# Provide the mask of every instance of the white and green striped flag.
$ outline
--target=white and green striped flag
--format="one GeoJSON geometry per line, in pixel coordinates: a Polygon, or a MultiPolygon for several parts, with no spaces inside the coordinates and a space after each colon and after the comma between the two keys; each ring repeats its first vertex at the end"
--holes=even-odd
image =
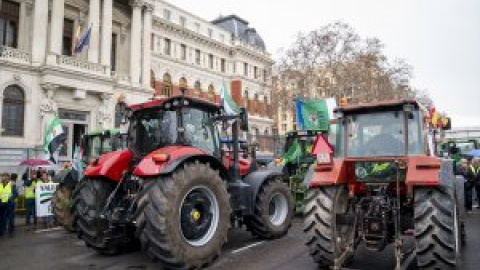
{"type": "Polygon", "coordinates": [[[240,110],[239,108],[233,99],[230,94],[230,92],[225,82],[222,82],[221,93],[221,99],[222,105],[227,115],[235,115],[239,114],[240,110]]]}
{"type": "Polygon", "coordinates": [[[58,150],[62,143],[64,143],[65,139],[66,139],[66,135],[63,130],[60,120],[56,117],[54,117],[50,122],[46,130],[44,141],[43,149],[49,156],[51,161],[55,162],[54,158],[53,157],[53,153],[58,150]]]}

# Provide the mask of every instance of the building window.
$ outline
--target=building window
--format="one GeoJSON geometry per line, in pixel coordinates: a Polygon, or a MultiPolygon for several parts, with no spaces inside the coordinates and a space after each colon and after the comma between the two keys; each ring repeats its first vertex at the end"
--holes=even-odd
{"type": "Polygon", "coordinates": [[[16,85],[11,85],[4,90],[3,97],[2,120],[2,127],[4,130],[2,135],[9,136],[23,136],[24,130],[24,120],[25,102],[25,98],[23,89],[16,85]]]}
{"type": "Polygon", "coordinates": [[[170,74],[169,73],[165,73],[163,76],[162,85],[162,95],[165,96],[169,97],[171,95],[172,83],[172,79],[170,74]]]}
{"type": "Polygon", "coordinates": [[[183,27],[187,26],[186,25],[186,18],[182,16],[181,15],[179,21],[180,19],[180,25],[183,27]]]}
{"type": "Polygon", "coordinates": [[[73,20],[68,19],[64,19],[63,26],[62,48],[62,55],[72,56],[73,52],[72,44],[73,42],[73,32],[74,24],[73,20]]]}
{"type": "Polygon", "coordinates": [[[254,79],[258,79],[258,67],[256,66],[254,66],[254,79]]]}
{"type": "Polygon", "coordinates": [[[200,23],[195,23],[195,29],[197,33],[200,33],[201,28],[200,27],[200,23]]]}
{"type": "Polygon", "coordinates": [[[287,130],[287,124],[282,124],[282,128],[283,132],[286,132],[287,130]]]}
{"type": "Polygon", "coordinates": [[[153,69],[151,69],[150,72],[150,85],[152,89],[155,89],[155,73],[153,69]]]}
{"type": "Polygon", "coordinates": [[[267,80],[267,70],[263,70],[263,81],[266,82],[267,80]]]}
{"type": "Polygon", "coordinates": [[[166,38],[164,40],[165,45],[164,43],[164,54],[170,56],[171,54],[171,40],[166,38]]]}
{"type": "Polygon", "coordinates": [[[122,123],[122,119],[126,111],[127,106],[125,102],[123,101],[119,101],[115,106],[115,111],[114,124],[115,128],[120,128],[120,127],[122,123]]]}
{"type": "Polygon", "coordinates": [[[198,79],[196,82],[195,80],[194,87],[194,91],[195,95],[199,96],[201,93],[201,83],[198,79]]]}
{"type": "Polygon", "coordinates": [[[201,53],[199,49],[196,49],[195,52],[195,63],[198,65],[202,64],[201,63],[201,53]]]}
{"type": "Polygon", "coordinates": [[[226,61],[223,57],[221,60],[221,72],[224,73],[226,72],[226,61]]]}
{"type": "Polygon", "coordinates": [[[11,1],[4,0],[1,1],[0,12],[0,45],[16,48],[18,46],[17,41],[18,43],[18,36],[19,14],[19,4],[11,1]]]}
{"type": "Polygon", "coordinates": [[[187,58],[187,46],[185,44],[181,44],[181,60],[186,60],[187,58]]]}
{"type": "Polygon", "coordinates": [[[214,56],[211,54],[209,54],[208,58],[209,68],[212,69],[214,68],[214,56]]]}
{"type": "Polygon", "coordinates": [[[208,37],[211,38],[213,37],[213,30],[212,29],[208,29],[208,37]]]}
{"type": "Polygon", "coordinates": [[[215,102],[215,89],[213,85],[214,84],[210,84],[208,87],[208,100],[214,102],[215,102]]]}
{"type": "Polygon", "coordinates": [[[244,106],[247,110],[248,109],[248,105],[249,101],[248,103],[249,96],[249,92],[250,91],[246,90],[244,92],[244,106]]]}
{"type": "Polygon", "coordinates": [[[285,113],[283,115],[283,121],[287,121],[288,115],[289,114],[285,113]]]}
{"type": "Polygon", "coordinates": [[[164,9],[163,12],[163,16],[165,20],[170,20],[171,16],[171,11],[167,9],[164,9]]]}
{"type": "Polygon", "coordinates": [[[111,53],[110,61],[111,71],[116,71],[116,66],[117,48],[117,34],[113,33],[112,34],[111,52],[111,53]]]}
{"type": "Polygon", "coordinates": [[[248,74],[248,63],[244,63],[244,76],[246,76],[247,78],[248,74]]]}

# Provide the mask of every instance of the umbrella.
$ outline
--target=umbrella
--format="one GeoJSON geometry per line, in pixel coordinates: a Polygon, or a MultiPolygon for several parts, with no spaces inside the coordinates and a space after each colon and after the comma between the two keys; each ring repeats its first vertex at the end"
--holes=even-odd
{"type": "Polygon", "coordinates": [[[23,166],[21,165],[28,166],[48,166],[53,164],[50,161],[41,159],[27,159],[23,161],[18,165],[23,166]]]}
{"type": "Polygon", "coordinates": [[[469,156],[473,158],[478,157],[480,157],[480,149],[475,149],[477,150],[473,150],[465,154],[465,155],[469,156]]]}

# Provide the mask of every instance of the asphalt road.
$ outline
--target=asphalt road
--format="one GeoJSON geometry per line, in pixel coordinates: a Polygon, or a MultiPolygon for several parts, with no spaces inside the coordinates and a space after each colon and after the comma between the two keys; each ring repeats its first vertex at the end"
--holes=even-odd
{"type": "MultiPolygon", "coordinates": [[[[137,252],[115,256],[102,256],[89,249],[73,234],[68,233],[59,228],[52,231],[35,232],[31,231],[18,231],[14,236],[0,238],[0,269],[11,270],[21,269],[56,270],[66,269],[71,270],[93,270],[97,269],[110,270],[161,269],[159,265],[152,262],[142,252],[137,252]]],[[[278,270],[312,270],[317,269],[315,264],[309,256],[304,245],[304,236],[301,230],[301,221],[296,219],[288,235],[275,241],[261,241],[250,236],[247,232],[238,229],[232,230],[229,236],[229,241],[223,249],[222,256],[208,269],[217,270],[243,270],[247,269],[278,270]]],[[[480,258],[478,254],[480,247],[480,211],[477,210],[467,218],[467,229],[468,237],[462,260],[464,264],[460,269],[469,270],[479,270],[480,258]]],[[[383,253],[375,253],[362,250],[357,251],[353,264],[349,267],[354,269],[377,270],[392,269],[394,264],[393,253],[391,248],[383,253]]]]}

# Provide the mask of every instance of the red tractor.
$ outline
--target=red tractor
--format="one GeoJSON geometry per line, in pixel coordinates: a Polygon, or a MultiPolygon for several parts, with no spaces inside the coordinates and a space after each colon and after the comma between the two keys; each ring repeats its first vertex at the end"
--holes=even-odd
{"type": "Polygon", "coordinates": [[[369,250],[381,252],[390,244],[394,244],[396,264],[396,269],[402,269],[411,265],[415,258],[419,269],[427,270],[440,269],[459,269],[459,263],[463,225],[460,218],[452,160],[439,158],[434,155],[434,141],[432,127],[424,121],[424,111],[416,101],[396,101],[371,104],[364,104],[335,108],[339,127],[334,147],[322,136],[317,137],[313,151],[317,160],[311,167],[305,179],[309,185],[305,210],[304,231],[308,237],[307,244],[310,254],[321,269],[342,269],[353,257],[355,250],[361,244],[369,250]]]}
{"type": "Polygon", "coordinates": [[[128,139],[128,150],[106,153],[86,167],[84,178],[75,192],[74,210],[80,237],[92,248],[103,254],[114,254],[133,248],[140,241],[143,251],[169,269],[198,269],[210,264],[220,253],[230,227],[243,225],[257,237],[268,239],[278,238],[286,234],[291,224],[294,204],[290,191],[282,181],[282,175],[272,170],[259,170],[245,150],[240,158],[240,150],[248,147],[239,143],[239,130],[247,130],[248,124],[244,108],[239,115],[229,116],[224,113],[221,106],[204,100],[182,96],[154,100],[130,107],[128,139]],[[223,145],[219,130],[225,130],[232,121],[231,138],[223,145]]]}

